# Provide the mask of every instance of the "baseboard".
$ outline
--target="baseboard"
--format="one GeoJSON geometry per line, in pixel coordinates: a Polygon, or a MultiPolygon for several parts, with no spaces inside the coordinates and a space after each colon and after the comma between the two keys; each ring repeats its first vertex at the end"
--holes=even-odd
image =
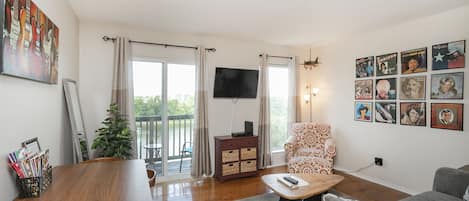
{"type": "Polygon", "coordinates": [[[360,173],[346,173],[347,172],[351,171],[346,169],[338,167],[334,167],[334,169],[345,173],[356,177],[375,183],[400,191],[406,193],[410,195],[415,195],[419,193],[413,190],[403,187],[399,185],[393,184],[383,180],[360,173]]]}
{"type": "Polygon", "coordinates": [[[284,163],[280,163],[282,164],[278,164],[267,166],[267,168],[273,168],[282,166],[286,166],[288,164],[284,163]]]}

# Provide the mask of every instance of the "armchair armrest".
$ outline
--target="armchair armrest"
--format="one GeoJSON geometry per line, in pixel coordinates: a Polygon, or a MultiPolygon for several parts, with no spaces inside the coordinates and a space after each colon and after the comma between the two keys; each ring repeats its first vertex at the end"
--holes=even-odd
{"type": "Polygon", "coordinates": [[[335,155],[336,157],[336,146],[335,141],[331,138],[330,138],[326,140],[324,148],[324,154],[327,158],[332,159],[335,155]]]}
{"type": "Polygon", "coordinates": [[[294,136],[290,136],[287,140],[285,144],[284,145],[285,152],[287,159],[288,162],[293,156],[296,151],[297,148],[296,139],[294,136]]]}
{"type": "Polygon", "coordinates": [[[433,188],[433,190],[439,192],[451,195],[460,198],[464,196],[466,189],[469,184],[469,172],[462,170],[450,168],[443,167],[438,169],[435,174],[433,188]]]}

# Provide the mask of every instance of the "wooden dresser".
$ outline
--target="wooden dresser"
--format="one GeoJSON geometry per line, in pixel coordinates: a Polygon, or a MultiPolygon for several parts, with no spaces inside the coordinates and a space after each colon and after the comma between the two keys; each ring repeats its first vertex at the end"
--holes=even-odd
{"type": "Polygon", "coordinates": [[[258,161],[257,162],[258,136],[235,137],[229,136],[216,136],[215,139],[215,176],[218,180],[223,181],[229,179],[231,179],[249,176],[253,176],[257,175],[258,165],[257,167],[258,161]]]}

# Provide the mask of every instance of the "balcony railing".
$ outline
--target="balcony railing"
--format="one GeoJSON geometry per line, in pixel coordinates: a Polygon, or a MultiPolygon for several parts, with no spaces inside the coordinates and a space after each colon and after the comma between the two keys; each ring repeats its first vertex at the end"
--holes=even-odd
{"type": "MultiPolygon", "coordinates": [[[[161,116],[157,115],[158,116],[142,116],[136,117],[138,157],[141,159],[145,159],[146,162],[150,162],[161,161],[162,154],[163,136],[163,125],[161,116]]],[[[175,159],[179,159],[181,156],[181,152],[185,143],[187,147],[192,145],[193,127],[194,119],[192,114],[186,114],[184,115],[174,115],[168,116],[169,146],[168,153],[168,160],[175,159]]],[[[192,154],[184,154],[183,158],[190,158],[192,154]]]]}

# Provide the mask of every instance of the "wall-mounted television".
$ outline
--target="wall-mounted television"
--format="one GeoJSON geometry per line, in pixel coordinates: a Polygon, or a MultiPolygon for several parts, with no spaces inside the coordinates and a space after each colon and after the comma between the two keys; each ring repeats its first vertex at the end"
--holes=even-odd
{"type": "Polygon", "coordinates": [[[242,69],[231,68],[217,67],[216,70],[214,88],[214,98],[256,98],[257,94],[258,80],[258,70],[254,70],[242,69]]]}

